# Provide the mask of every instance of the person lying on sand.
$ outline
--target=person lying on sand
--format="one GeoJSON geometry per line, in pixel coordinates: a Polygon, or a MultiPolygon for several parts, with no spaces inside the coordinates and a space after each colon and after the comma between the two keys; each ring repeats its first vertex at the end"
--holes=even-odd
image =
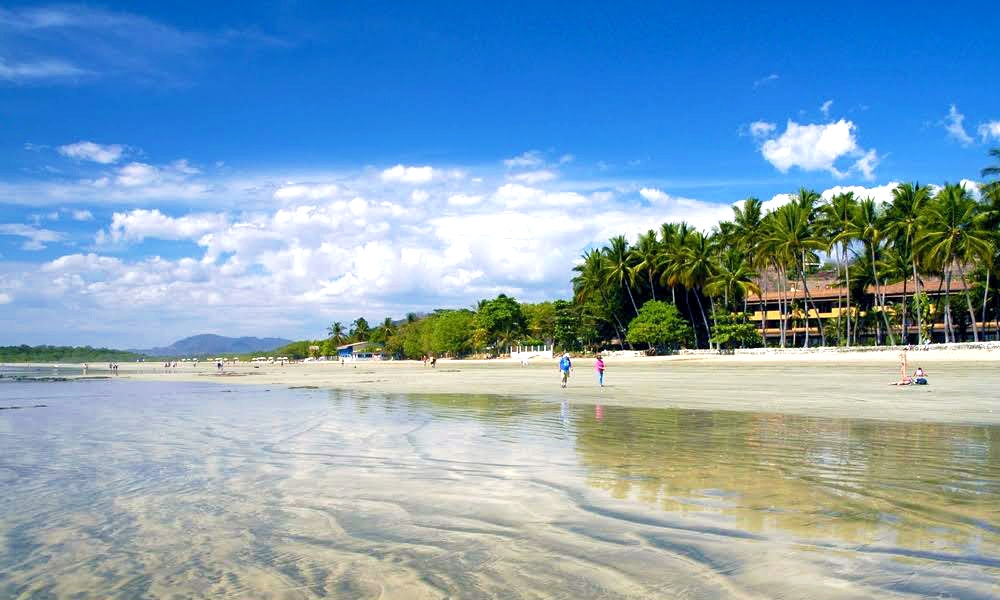
{"type": "Polygon", "coordinates": [[[927,374],[922,368],[918,366],[912,377],[913,383],[920,385],[928,385],[927,374]]]}

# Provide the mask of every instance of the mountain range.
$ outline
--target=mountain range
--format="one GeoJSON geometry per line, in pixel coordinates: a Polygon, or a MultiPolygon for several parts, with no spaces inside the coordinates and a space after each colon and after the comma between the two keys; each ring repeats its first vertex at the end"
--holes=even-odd
{"type": "Polygon", "coordinates": [[[267,352],[289,344],[291,340],[276,338],[241,337],[237,338],[228,337],[212,334],[201,334],[179,340],[168,346],[146,349],[130,350],[133,352],[153,356],[179,357],[212,356],[261,352],[267,352]]]}

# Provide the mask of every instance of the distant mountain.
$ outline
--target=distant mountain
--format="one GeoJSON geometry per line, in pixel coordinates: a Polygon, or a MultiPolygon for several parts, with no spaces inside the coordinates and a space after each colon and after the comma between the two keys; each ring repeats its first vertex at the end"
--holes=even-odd
{"type": "Polygon", "coordinates": [[[133,351],[151,356],[181,357],[210,355],[215,356],[261,352],[267,352],[291,343],[291,340],[279,338],[268,338],[246,337],[234,338],[210,334],[201,334],[182,339],[166,347],[153,348],[133,351]]]}

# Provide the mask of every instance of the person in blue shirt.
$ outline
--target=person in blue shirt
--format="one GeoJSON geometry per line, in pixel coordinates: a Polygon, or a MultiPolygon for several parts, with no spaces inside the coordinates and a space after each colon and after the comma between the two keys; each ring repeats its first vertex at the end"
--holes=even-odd
{"type": "Polygon", "coordinates": [[[559,368],[561,375],[561,387],[565,388],[567,385],[569,376],[572,369],[572,364],[568,353],[564,353],[560,359],[559,364],[559,368]]]}

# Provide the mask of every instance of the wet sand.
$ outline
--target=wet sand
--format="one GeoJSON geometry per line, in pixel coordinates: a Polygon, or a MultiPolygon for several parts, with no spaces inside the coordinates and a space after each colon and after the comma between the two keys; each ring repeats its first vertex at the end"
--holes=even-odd
{"type": "MultiPolygon", "coordinates": [[[[632,359],[607,358],[606,388],[598,387],[590,358],[578,358],[568,388],[560,389],[555,361],[532,361],[526,368],[507,360],[482,361],[440,360],[435,369],[413,361],[376,361],[341,364],[323,363],[226,367],[220,374],[212,363],[184,364],[169,370],[153,364],[121,364],[118,377],[143,380],[212,381],[221,383],[349,390],[388,393],[485,394],[539,400],[567,399],[571,404],[602,404],[620,406],[766,412],[838,418],[861,418],[916,422],[1000,423],[1000,352],[961,351],[953,352],[910,352],[910,372],[920,365],[929,373],[930,385],[899,387],[887,385],[899,377],[898,352],[744,356],[691,356],[632,359]]],[[[90,368],[89,375],[105,375],[108,371],[90,368]]]]}

